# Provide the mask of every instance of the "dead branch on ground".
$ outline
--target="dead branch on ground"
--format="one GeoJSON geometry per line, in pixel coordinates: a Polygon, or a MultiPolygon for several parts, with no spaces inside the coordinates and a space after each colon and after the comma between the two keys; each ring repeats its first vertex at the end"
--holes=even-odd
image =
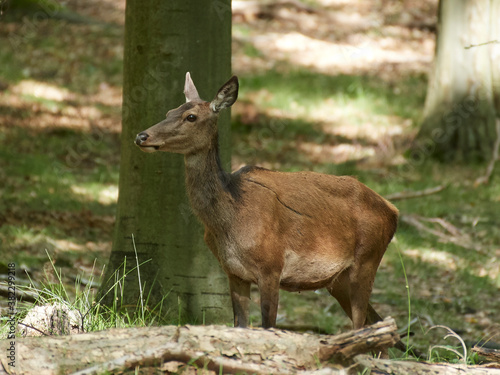
{"type": "Polygon", "coordinates": [[[444,190],[448,186],[444,185],[434,187],[418,191],[404,191],[391,194],[385,196],[385,198],[392,201],[397,200],[401,200],[405,199],[416,198],[430,195],[438,193],[444,190]]]}
{"type": "MultiPolygon", "coordinates": [[[[16,368],[9,367],[5,356],[0,358],[1,364],[6,368],[13,370],[12,374],[20,374],[37,373],[38,375],[68,373],[83,375],[98,374],[104,372],[116,373],[140,366],[159,366],[167,362],[180,362],[184,365],[192,364],[218,372],[222,369],[223,373],[258,373],[293,374],[308,370],[312,371],[317,369],[319,363],[333,360],[344,365],[349,365],[353,357],[362,353],[377,352],[394,345],[399,339],[395,322],[392,317],[371,326],[337,335],[300,334],[279,330],[249,329],[231,328],[223,326],[172,326],[118,329],[65,336],[35,337],[16,339],[16,368]]],[[[4,352],[8,349],[10,344],[8,340],[1,340],[0,349],[4,352]]],[[[2,370],[0,365],[0,374],[5,374],[2,370]]]]}
{"type": "Polygon", "coordinates": [[[355,361],[365,368],[371,369],[371,374],[377,374],[381,375],[385,374],[412,375],[416,374],[437,375],[500,375],[500,370],[498,370],[482,366],[474,366],[447,364],[434,364],[422,362],[404,361],[385,360],[373,358],[365,355],[356,357],[355,361]]]}
{"type": "Polygon", "coordinates": [[[464,233],[459,229],[444,219],[440,218],[428,218],[413,214],[404,214],[400,216],[400,221],[414,227],[421,232],[435,236],[443,243],[452,243],[458,246],[468,249],[472,249],[476,251],[481,251],[481,246],[473,242],[469,235],[464,233]],[[426,222],[437,224],[445,230],[441,231],[433,227],[429,226],[423,223],[426,222]]]}
{"type": "Polygon", "coordinates": [[[7,298],[9,298],[13,296],[16,300],[21,300],[27,302],[35,302],[38,300],[39,296],[38,294],[30,291],[26,291],[21,289],[20,287],[16,287],[15,292],[14,294],[12,291],[13,290],[8,288],[10,287],[4,283],[0,283],[0,296],[7,298]]]}
{"type": "Polygon", "coordinates": [[[492,349],[479,346],[475,346],[470,350],[475,353],[476,353],[480,356],[485,358],[488,362],[493,362],[494,367],[500,368],[500,350],[498,349],[492,349]]]}

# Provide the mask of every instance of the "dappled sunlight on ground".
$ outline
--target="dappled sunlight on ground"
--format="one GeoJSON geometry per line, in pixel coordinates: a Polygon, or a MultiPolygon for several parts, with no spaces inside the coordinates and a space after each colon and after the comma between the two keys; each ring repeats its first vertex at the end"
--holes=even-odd
{"type": "Polygon", "coordinates": [[[125,10],[126,0],[87,0],[83,1],[75,0],[65,0],[64,3],[74,11],[86,17],[108,23],[114,23],[120,25],[124,25],[125,15],[125,10]]]}
{"type": "MultiPolygon", "coordinates": [[[[400,94],[399,82],[406,77],[424,74],[429,70],[434,51],[436,1],[417,2],[407,1],[396,4],[382,4],[366,1],[321,1],[310,6],[272,5],[268,2],[256,7],[254,2],[239,1],[234,7],[233,40],[233,70],[242,77],[265,69],[285,74],[290,71],[302,69],[329,77],[344,75],[357,77],[366,75],[392,86],[395,95],[400,94]]],[[[319,124],[325,133],[336,136],[338,141],[343,137],[347,142],[331,145],[314,142],[302,142],[297,148],[314,162],[343,162],[362,159],[365,163],[380,165],[381,160],[393,159],[395,164],[402,163],[402,154],[414,135],[415,119],[382,112],[371,104],[375,101],[370,94],[363,99],[363,92],[358,95],[361,100],[353,101],[348,90],[360,90],[359,86],[334,88],[339,92],[347,92],[349,96],[340,99],[329,95],[315,99],[314,104],[302,104],[299,94],[291,99],[284,109],[269,104],[277,89],[271,81],[266,89],[241,95],[241,100],[248,101],[239,108],[236,104],[233,113],[249,124],[258,122],[260,114],[278,119],[298,119],[319,124]]],[[[304,85],[304,98],[311,94],[304,85]]]]}
{"type": "Polygon", "coordinates": [[[108,205],[116,203],[118,198],[118,186],[114,185],[105,187],[96,191],[95,187],[89,188],[79,185],[71,185],[71,191],[76,194],[90,201],[96,201],[104,205],[108,205]]]}
{"type": "Polygon", "coordinates": [[[252,56],[255,60],[257,70],[261,66],[260,61],[276,64],[280,61],[286,61],[295,66],[300,66],[327,74],[347,74],[374,73],[381,74],[388,79],[397,79],[397,75],[415,72],[426,72],[432,59],[434,48],[434,35],[431,29],[435,21],[435,17],[429,17],[429,8],[435,8],[436,3],[432,1],[422,2],[423,11],[414,7],[386,9],[374,2],[333,2],[318,10],[313,7],[310,12],[297,8],[282,6],[263,11],[252,18],[242,10],[243,19],[235,18],[235,24],[233,50],[239,51],[248,51],[250,44],[255,50],[252,55],[237,53],[232,64],[237,72],[253,68],[252,56]],[[397,15],[391,18],[390,11],[397,15]]]}
{"type": "Polygon", "coordinates": [[[76,130],[91,131],[95,126],[108,131],[119,132],[121,126],[119,117],[121,102],[121,90],[104,85],[95,94],[83,96],[75,93],[63,87],[38,81],[27,79],[13,85],[4,92],[0,92],[0,105],[8,106],[10,115],[5,115],[0,118],[0,126],[15,122],[19,126],[30,127],[36,130],[47,128],[53,129],[58,127],[76,130]],[[26,111],[36,114],[34,117],[18,116],[16,112],[21,114],[26,111]],[[102,106],[108,106],[114,109],[104,111],[102,106]]]}
{"type": "Polygon", "coordinates": [[[334,161],[337,163],[344,163],[350,160],[358,160],[374,156],[376,152],[374,147],[350,144],[330,145],[323,145],[311,142],[303,142],[298,145],[298,150],[307,154],[312,162],[322,163],[326,163],[334,161]]]}
{"type": "Polygon", "coordinates": [[[52,100],[59,102],[66,100],[74,100],[75,96],[70,93],[67,89],[58,86],[43,82],[40,82],[28,79],[29,80],[24,80],[12,86],[10,90],[13,94],[18,95],[25,96],[32,96],[38,99],[52,100]]]}
{"type": "Polygon", "coordinates": [[[439,251],[435,249],[426,249],[420,248],[418,249],[408,249],[404,250],[404,254],[409,257],[431,263],[436,264],[445,269],[449,271],[456,271],[458,266],[456,265],[459,261],[458,257],[454,255],[447,252],[439,251]]]}
{"type": "Polygon", "coordinates": [[[315,70],[322,73],[333,74],[343,73],[348,74],[370,73],[378,70],[388,78],[391,74],[396,75],[401,73],[418,72],[426,71],[431,61],[434,48],[433,40],[427,35],[421,46],[401,46],[401,40],[390,37],[382,38],[374,42],[372,38],[366,37],[356,44],[336,43],[315,39],[296,32],[291,32],[286,34],[268,33],[256,37],[253,41],[254,46],[262,53],[264,58],[268,60],[283,60],[297,66],[315,70]]]}

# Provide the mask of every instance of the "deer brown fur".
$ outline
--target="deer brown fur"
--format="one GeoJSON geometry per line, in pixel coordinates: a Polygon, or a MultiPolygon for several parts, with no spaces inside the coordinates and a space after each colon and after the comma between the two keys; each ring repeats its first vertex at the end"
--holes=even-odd
{"type": "Polygon", "coordinates": [[[137,135],[136,144],[145,152],[164,151],[184,154],[185,160],[187,191],[193,210],[205,226],[205,242],[218,260],[229,279],[235,326],[246,327],[248,323],[248,309],[251,282],[257,284],[261,295],[262,326],[275,327],[280,288],[290,291],[315,290],[324,287],[337,299],[356,329],[381,319],[369,303],[375,275],[383,255],[396,230],[399,211],[388,201],[352,177],[340,177],[310,172],[284,173],[257,167],[245,167],[231,174],[224,171],[219,160],[217,120],[219,111],[230,106],[237,100],[238,81],[235,76],[222,86],[212,102],[201,100],[188,72],[185,87],[186,103],[168,112],[166,119],[137,135]]]}

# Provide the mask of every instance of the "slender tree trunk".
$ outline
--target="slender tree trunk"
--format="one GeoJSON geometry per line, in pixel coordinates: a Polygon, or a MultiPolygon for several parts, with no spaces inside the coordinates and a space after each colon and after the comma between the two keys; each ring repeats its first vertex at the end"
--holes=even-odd
{"type": "Polygon", "coordinates": [[[495,27],[498,31],[498,18],[493,18],[490,13],[496,5],[497,0],[441,0],[439,6],[439,21],[434,66],[430,76],[428,91],[425,105],[423,122],[413,150],[413,158],[420,160],[430,156],[445,160],[465,161],[480,160],[488,160],[491,156],[492,148],[496,138],[495,123],[495,110],[493,100],[493,83],[492,64],[495,64],[492,53],[494,44],[474,46],[489,41],[495,27]]]}
{"type": "Polygon", "coordinates": [[[490,17],[490,24],[491,24],[489,41],[493,42],[489,47],[491,51],[490,53],[490,57],[492,73],[492,78],[493,92],[496,114],[499,119],[500,117],[500,1],[496,0],[491,0],[490,17]]]}
{"type": "MultiPolygon", "coordinates": [[[[185,193],[184,180],[184,162],[182,156],[167,153],[145,154],[135,146],[134,140],[137,133],[164,119],[167,111],[184,103],[183,86],[186,71],[190,71],[196,82],[201,97],[209,101],[231,74],[231,0],[221,0],[206,2],[199,0],[127,0],[125,32],[123,107],[122,139],[118,205],[112,251],[100,294],[107,305],[118,300],[122,307],[140,307],[139,299],[142,287],[144,303],[152,307],[162,302],[162,316],[197,323],[229,322],[232,317],[227,280],[216,260],[204,244],[202,227],[192,213],[185,193]],[[137,266],[138,261],[140,268],[131,271],[115,291],[108,292],[116,279],[137,266]]],[[[226,167],[230,166],[229,135],[229,110],[219,120],[222,159],[226,167]]]]}

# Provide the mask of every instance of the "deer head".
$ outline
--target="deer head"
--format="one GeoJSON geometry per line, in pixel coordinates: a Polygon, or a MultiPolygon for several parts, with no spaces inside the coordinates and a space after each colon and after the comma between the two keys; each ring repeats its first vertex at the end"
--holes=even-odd
{"type": "Polygon", "coordinates": [[[217,121],[219,112],[223,109],[231,106],[236,101],[238,94],[238,79],[235,75],[221,87],[212,101],[208,102],[201,99],[188,71],[186,78],[184,92],[187,102],[175,109],[170,110],[166,115],[166,119],[138,134],[135,141],[142,151],[148,152],[163,151],[184,154],[194,154],[202,150],[210,148],[217,136],[217,121]]]}

